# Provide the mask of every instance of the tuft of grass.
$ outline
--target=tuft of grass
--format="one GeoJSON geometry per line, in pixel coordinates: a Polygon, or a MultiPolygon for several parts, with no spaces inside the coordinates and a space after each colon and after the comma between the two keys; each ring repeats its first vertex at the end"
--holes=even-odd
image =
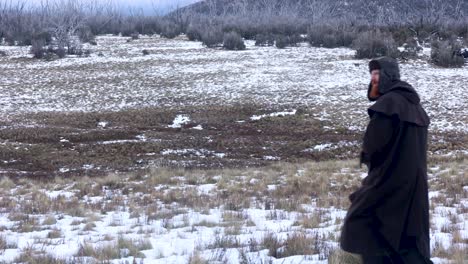
{"type": "Polygon", "coordinates": [[[297,255],[312,255],[318,253],[314,250],[314,246],[315,242],[313,238],[309,237],[305,234],[296,232],[287,236],[287,238],[284,242],[284,248],[280,252],[280,257],[285,257],[297,255]]]}
{"type": "Polygon", "coordinates": [[[241,244],[239,239],[235,236],[228,235],[216,234],[214,239],[211,244],[210,244],[205,248],[210,249],[217,249],[221,248],[222,249],[233,248],[237,248],[241,247],[241,244]]]}
{"type": "Polygon", "coordinates": [[[55,217],[56,216],[50,215],[49,215],[43,220],[42,225],[53,225],[57,223],[57,221],[55,217]]]}
{"type": "Polygon", "coordinates": [[[18,246],[15,242],[9,241],[8,241],[6,237],[2,235],[0,235],[0,253],[4,252],[7,249],[14,249],[18,247],[18,246]]]}
{"type": "Polygon", "coordinates": [[[60,238],[62,237],[62,233],[60,229],[54,229],[48,232],[50,233],[47,234],[47,238],[52,239],[60,238]]]}
{"type": "Polygon", "coordinates": [[[283,244],[279,239],[276,234],[272,233],[268,233],[263,236],[261,243],[260,241],[260,243],[259,247],[262,248],[268,249],[269,253],[268,254],[273,257],[278,258],[281,256],[279,250],[283,245],[283,244]]]}
{"type": "Polygon", "coordinates": [[[342,250],[341,249],[337,249],[333,251],[332,251],[330,255],[329,254],[328,263],[331,264],[362,264],[362,259],[359,255],[350,253],[342,250]]]}
{"type": "Polygon", "coordinates": [[[108,244],[94,247],[92,244],[86,242],[82,244],[80,244],[79,249],[76,255],[74,256],[79,257],[91,257],[98,260],[102,262],[108,262],[111,260],[120,258],[120,252],[119,248],[114,245],[116,244],[108,244]]]}
{"type": "Polygon", "coordinates": [[[8,177],[3,176],[1,177],[0,178],[0,189],[7,191],[9,191],[15,187],[17,185],[8,177]]]}
{"type": "Polygon", "coordinates": [[[452,262],[450,263],[457,264],[465,264],[467,263],[468,249],[466,245],[452,245],[450,249],[449,250],[450,254],[450,258],[449,258],[452,262]]]}
{"type": "Polygon", "coordinates": [[[210,262],[206,260],[205,260],[198,251],[196,251],[192,254],[191,254],[188,260],[188,264],[207,264],[210,262]]]}
{"type": "Polygon", "coordinates": [[[150,241],[146,239],[132,240],[134,239],[127,239],[122,236],[119,236],[118,239],[117,243],[117,247],[122,251],[122,250],[126,252],[127,253],[125,257],[131,256],[139,258],[145,257],[145,255],[139,251],[152,249],[152,245],[150,241]]]}
{"type": "Polygon", "coordinates": [[[94,229],[96,226],[94,222],[90,222],[86,223],[82,230],[83,231],[94,231],[94,229]]]}
{"type": "Polygon", "coordinates": [[[296,223],[296,225],[298,225],[305,229],[311,229],[318,228],[322,222],[322,213],[321,215],[320,211],[315,211],[314,213],[310,214],[302,214],[296,223]]]}

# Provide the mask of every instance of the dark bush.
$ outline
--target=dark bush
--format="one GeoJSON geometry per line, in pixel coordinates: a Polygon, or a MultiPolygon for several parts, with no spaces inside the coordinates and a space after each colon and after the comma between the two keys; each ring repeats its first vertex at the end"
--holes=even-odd
{"type": "Polygon", "coordinates": [[[52,61],[58,59],[59,59],[59,57],[56,53],[47,51],[44,56],[44,59],[47,61],[52,61]]]}
{"type": "Polygon", "coordinates": [[[145,56],[150,54],[151,53],[147,50],[145,48],[142,52],[143,55],[145,56]]]}
{"type": "Polygon", "coordinates": [[[137,32],[135,32],[131,34],[131,38],[132,40],[136,40],[139,39],[139,33],[137,32]]]}
{"type": "Polygon", "coordinates": [[[232,19],[227,19],[227,21],[222,21],[223,27],[223,29],[222,27],[223,32],[230,32],[234,31],[239,33],[244,39],[251,40],[255,39],[256,35],[261,31],[260,28],[266,29],[265,28],[267,27],[257,23],[253,23],[247,18],[230,18],[232,19]]]}
{"type": "Polygon", "coordinates": [[[460,54],[463,58],[468,59],[468,49],[464,49],[460,51],[460,54]]]}
{"type": "Polygon", "coordinates": [[[399,52],[397,48],[397,45],[390,33],[384,33],[379,30],[374,30],[372,31],[366,31],[359,34],[358,38],[354,41],[352,47],[357,50],[356,58],[373,58],[383,56],[387,56],[395,58],[399,56],[399,52]]]}
{"type": "Polygon", "coordinates": [[[12,35],[7,32],[8,33],[5,33],[4,37],[4,41],[7,45],[12,46],[16,44],[16,41],[13,35],[12,35]]]}
{"type": "Polygon", "coordinates": [[[54,52],[59,58],[63,58],[65,57],[67,52],[66,51],[64,48],[60,48],[53,50],[53,54],[54,52]]]}
{"type": "Polygon", "coordinates": [[[4,51],[0,50],[0,57],[6,57],[7,55],[8,54],[4,51]]]}
{"type": "Polygon", "coordinates": [[[50,32],[44,31],[33,35],[33,39],[40,39],[44,40],[46,46],[50,44],[52,40],[52,36],[50,32]]]}
{"type": "Polygon", "coordinates": [[[467,39],[468,37],[468,20],[464,21],[466,22],[460,22],[454,25],[451,25],[453,31],[455,32],[456,36],[458,36],[467,39]]]}
{"type": "Polygon", "coordinates": [[[194,25],[190,25],[187,30],[186,34],[187,38],[191,41],[201,41],[202,37],[201,35],[201,31],[198,27],[194,25]]]}
{"type": "Polygon", "coordinates": [[[257,34],[255,38],[255,45],[258,46],[273,46],[275,42],[275,39],[274,35],[270,34],[257,34]]]}
{"type": "Polygon", "coordinates": [[[92,51],[88,49],[87,49],[83,52],[83,56],[85,57],[89,57],[91,55],[92,51]]]}
{"type": "Polygon", "coordinates": [[[297,45],[305,40],[298,34],[295,34],[290,36],[289,37],[289,45],[292,46],[299,46],[297,45]]]}
{"type": "Polygon", "coordinates": [[[400,56],[403,58],[413,58],[417,57],[418,53],[423,49],[419,44],[416,38],[412,37],[409,37],[403,44],[403,48],[405,49],[401,52],[400,56]]]}
{"type": "Polygon", "coordinates": [[[289,37],[281,35],[278,35],[276,38],[275,44],[277,48],[282,49],[288,46],[289,44],[289,37]]]}
{"type": "MultiPolygon", "coordinates": [[[[82,56],[83,54],[83,50],[81,46],[75,45],[71,45],[67,48],[67,52],[65,52],[69,55],[73,55],[82,56]]],[[[61,58],[63,58],[60,54],[56,54],[61,58]]],[[[58,50],[60,50],[59,48],[58,50]]]]}
{"type": "Polygon", "coordinates": [[[44,57],[46,49],[44,48],[45,44],[45,40],[43,39],[34,39],[32,42],[31,50],[30,51],[34,58],[38,59],[42,59],[44,57]]]}
{"type": "Polygon", "coordinates": [[[126,26],[122,26],[121,35],[124,37],[131,37],[131,35],[135,32],[134,28],[129,25],[124,25],[126,26]]]}
{"type": "Polygon", "coordinates": [[[413,39],[418,39],[418,37],[416,34],[416,32],[411,30],[407,27],[393,27],[389,29],[389,30],[398,46],[402,46],[410,40],[413,39]]]}
{"type": "Polygon", "coordinates": [[[338,28],[334,28],[327,26],[317,26],[315,27],[310,27],[308,30],[308,41],[311,46],[318,47],[332,48],[341,47],[351,47],[356,35],[353,30],[344,27],[338,28]]]}
{"type": "Polygon", "coordinates": [[[179,27],[177,24],[170,22],[166,22],[162,27],[161,37],[172,39],[180,35],[181,33],[180,25],[179,27]]]}
{"type": "Polygon", "coordinates": [[[206,30],[206,31],[202,33],[202,43],[206,46],[210,48],[216,47],[221,45],[223,42],[224,35],[221,29],[217,27],[211,27],[206,30]]]}
{"type": "Polygon", "coordinates": [[[232,50],[245,50],[246,47],[243,38],[236,32],[230,32],[224,34],[223,42],[223,46],[225,49],[232,50]]]}
{"type": "Polygon", "coordinates": [[[266,21],[267,27],[271,28],[271,33],[279,35],[291,36],[303,33],[305,31],[301,32],[301,27],[302,21],[298,18],[294,18],[286,16],[281,16],[270,21],[266,21]]]}
{"type": "Polygon", "coordinates": [[[451,67],[461,67],[464,65],[465,61],[462,54],[461,49],[461,44],[455,40],[436,40],[432,42],[431,59],[432,63],[438,66],[450,68],[451,67]]]}
{"type": "Polygon", "coordinates": [[[77,33],[79,40],[83,43],[89,43],[93,45],[97,45],[96,38],[96,37],[93,33],[89,27],[83,27],[79,29],[77,33]]]}

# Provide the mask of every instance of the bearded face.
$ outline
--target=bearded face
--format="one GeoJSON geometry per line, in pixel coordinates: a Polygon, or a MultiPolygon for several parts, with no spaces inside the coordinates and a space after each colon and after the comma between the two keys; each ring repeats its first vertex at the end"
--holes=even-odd
{"type": "Polygon", "coordinates": [[[371,75],[371,85],[372,87],[370,93],[370,98],[374,99],[380,96],[378,89],[380,74],[380,70],[372,70],[371,75]]]}

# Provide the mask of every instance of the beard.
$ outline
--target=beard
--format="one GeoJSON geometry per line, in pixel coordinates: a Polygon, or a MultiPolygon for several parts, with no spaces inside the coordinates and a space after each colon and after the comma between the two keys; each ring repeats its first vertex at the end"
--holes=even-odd
{"type": "Polygon", "coordinates": [[[372,82],[371,85],[370,97],[373,98],[377,98],[380,94],[378,90],[378,83],[376,82],[372,82]]]}

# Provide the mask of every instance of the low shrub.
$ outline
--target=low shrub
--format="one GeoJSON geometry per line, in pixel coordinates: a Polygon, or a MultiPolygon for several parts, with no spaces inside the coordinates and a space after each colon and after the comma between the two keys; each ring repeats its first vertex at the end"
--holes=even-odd
{"type": "Polygon", "coordinates": [[[257,34],[255,37],[255,46],[273,46],[275,43],[275,39],[274,35],[270,34],[257,34]]]}
{"type": "Polygon", "coordinates": [[[206,30],[206,31],[202,33],[202,43],[209,48],[213,48],[219,46],[223,43],[224,38],[224,34],[220,28],[216,27],[211,27],[206,30]]]}
{"type": "Polygon", "coordinates": [[[356,40],[354,41],[352,47],[357,50],[356,57],[360,59],[365,58],[373,58],[383,56],[387,56],[395,58],[399,56],[399,52],[397,48],[397,45],[390,33],[382,32],[379,30],[373,30],[371,31],[367,31],[360,33],[356,40]]]}
{"type": "Polygon", "coordinates": [[[461,67],[465,64],[465,61],[461,47],[461,44],[455,40],[437,40],[432,42],[431,58],[431,62],[436,65],[442,67],[450,68],[461,67]]]}
{"type": "Polygon", "coordinates": [[[230,50],[245,50],[246,47],[243,39],[238,33],[234,32],[224,33],[223,46],[224,48],[230,50]]]}
{"type": "Polygon", "coordinates": [[[289,37],[281,35],[278,35],[276,38],[275,43],[276,47],[280,49],[284,49],[285,48],[289,45],[289,37]]]}

